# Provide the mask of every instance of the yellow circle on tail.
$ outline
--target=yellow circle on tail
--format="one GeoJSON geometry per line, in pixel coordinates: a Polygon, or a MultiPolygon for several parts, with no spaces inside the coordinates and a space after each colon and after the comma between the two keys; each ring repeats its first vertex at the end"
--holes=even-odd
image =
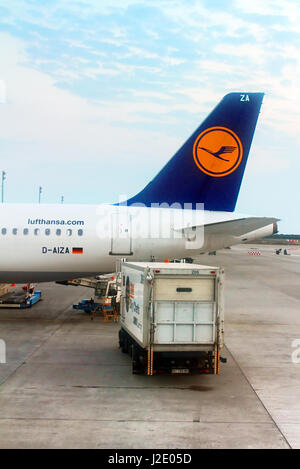
{"type": "Polygon", "coordinates": [[[215,177],[222,177],[227,175],[236,170],[242,160],[243,152],[242,144],[238,136],[230,129],[223,127],[212,127],[205,130],[198,135],[193,146],[193,156],[196,164],[200,170],[209,175],[215,177]]]}

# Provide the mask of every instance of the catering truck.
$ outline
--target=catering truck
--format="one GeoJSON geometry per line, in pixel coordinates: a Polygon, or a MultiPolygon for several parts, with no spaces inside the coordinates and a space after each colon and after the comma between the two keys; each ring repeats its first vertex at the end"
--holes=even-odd
{"type": "Polygon", "coordinates": [[[150,375],[163,373],[180,374],[206,373],[219,374],[220,368],[220,361],[227,361],[219,357],[223,345],[224,325],[224,306],[223,302],[224,274],[224,268],[185,263],[131,262],[123,262],[121,266],[121,291],[119,344],[122,351],[130,354],[132,361],[132,372],[150,375]]]}

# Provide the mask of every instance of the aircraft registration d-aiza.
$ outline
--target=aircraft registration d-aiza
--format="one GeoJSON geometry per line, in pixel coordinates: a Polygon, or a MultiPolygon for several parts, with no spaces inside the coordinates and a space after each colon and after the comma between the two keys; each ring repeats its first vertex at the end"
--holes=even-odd
{"type": "Polygon", "coordinates": [[[32,282],[64,280],[114,271],[117,258],[145,261],[189,257],[269,235],[277,231],[277,218],[246,216],[234,212],[236,203],[264,93],[231,93],[226,95],[191,136],[147,186],[139,193],[125,202],[99,205],[2,204],[0,208],[1,219],[0,234],[0,282],[32,282]]]}

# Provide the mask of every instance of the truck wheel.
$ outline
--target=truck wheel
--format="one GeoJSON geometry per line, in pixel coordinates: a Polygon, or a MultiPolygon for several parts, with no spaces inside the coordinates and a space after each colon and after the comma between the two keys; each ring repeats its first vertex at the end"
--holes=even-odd
{"type": "Polygon", "coordinates": [[[119,346],[124,354],[128,352],[128,342],[127,338],[125,334],[121,329],[119,332],[119,346]]]}
{"type": "Polygon", "coordinates": [[[122,331],[123,330],[119,330],[119,346],[122,350],[123,347],[124,341],[124,335],[122,331]]]}
{"type": "Polygon", "coordinates": [[[125,335],[122,348],[122,352],[124,353],[128,353],[129,350],[129,346],[127,337],[125,335]]]}
{"type": "Polygon", "coordinates": [[[140,370],[141,370],[141,373],[145,373],[147,371],[145,371],[147,367],[147,359],[145,355],[144,354],[140,354],[138,357],[140,370]]]}
{"type": "Polygon", "coordinates": [[[138,357],[136,348],[133,344],[132,346],[132,374],[138,374],[140,372],[138,368],[138,357]]]}

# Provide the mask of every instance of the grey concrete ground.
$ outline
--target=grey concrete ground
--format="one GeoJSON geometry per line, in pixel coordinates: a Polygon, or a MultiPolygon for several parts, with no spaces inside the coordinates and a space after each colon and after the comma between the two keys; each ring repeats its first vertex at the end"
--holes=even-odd
{"type": "Polygon", "coordinates": [[[44,300],[29,310],[0,310],[0,338],[5,340],[7,345],[7,364],[0,364],[0,448],[268,448],[300,448],[300,364],[293,364],[291,358],[293,340],[300,339],[300,258],[295,250],[292,256],[274,256],[274,246],[259,246],[262,256],[247,255],[251,247],[247,245],[220,252],[215,256],[199,256],[200,263],[225,265],[226,271],[226,348],[223,354],[229,361],[221,367],[221,376],[132,376],[130,366],[130,358],[119,351],[117,341],[118,324],[105,323],[99,317],[93,321],[86,315],[71,308],[72,303],[90,295],[90,290],[74,287],[42,285],[44,300]]]}

